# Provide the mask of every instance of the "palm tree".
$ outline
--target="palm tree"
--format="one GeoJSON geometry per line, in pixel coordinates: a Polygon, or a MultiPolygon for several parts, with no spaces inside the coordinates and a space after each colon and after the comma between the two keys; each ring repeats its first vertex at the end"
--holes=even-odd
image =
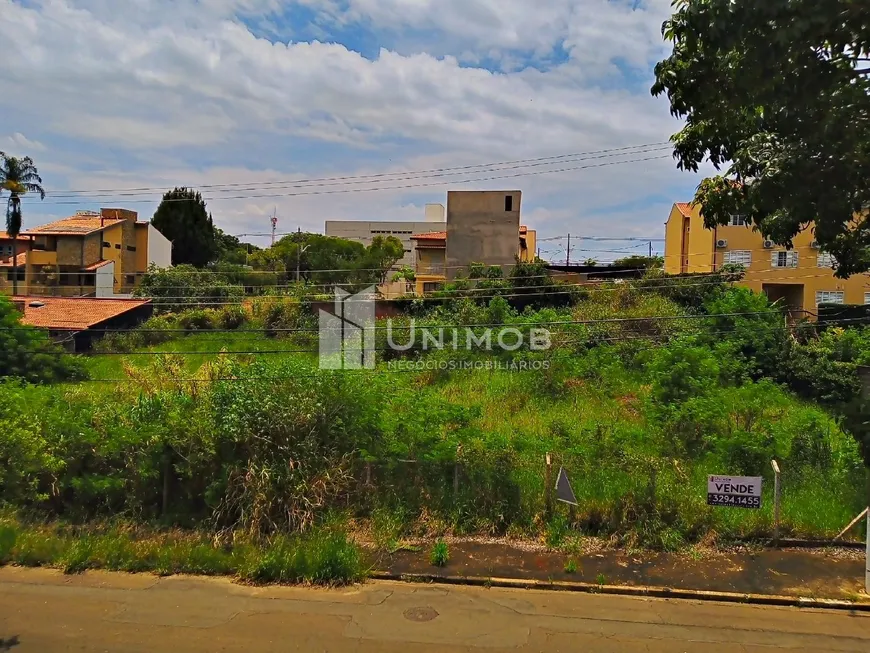
{"type": "Polygon", "coordinates": [[[42,180],[34,163],[30,157],[20,158],[8,155],[0,150],[0,191],[7,190],[10,194],[7,204],[6,219],[6,230],[12,242],[13,295],[17,295],[18,274],[17,269],[17,238],[20,232],[22,224],[21,203],[20,197],[29,192],[38,193],[43,200],[45,196],[45,192],[42,186],[42,180]]]}

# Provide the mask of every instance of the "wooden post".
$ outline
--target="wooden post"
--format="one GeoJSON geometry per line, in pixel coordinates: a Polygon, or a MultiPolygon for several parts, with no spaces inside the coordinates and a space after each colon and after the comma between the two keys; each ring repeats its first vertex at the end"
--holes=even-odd
{"type": "Polygon", "coordinates": [[[162,509],[161,516],[166,516],[168,509],[170,490],[171,452],[168,446],[164,451],[163,472],[162,509]]]}
{"type": "MultiPolygon", "coordinates": [[[[869,438],[865,435],[863,456],[866,467],[865,496],[868,509],[866,513],[866,530],[865,569],[865,592],[870,593],[870,449],[870,443],[869,438]]],[[[870,366],[858,366],[858,373],[862,386],[862,406],[865,410],[870,402],[870,366]]]]}
{"type": "Polygon", "coordinates": [[[545,517],[547,521],[552,517],[553,511],[553,503],[552,462],[551,455],[548,451],[545,456],[545,517]]]}
{"type": "Polygon", "coordinates": [[[460,471],[460,459],[462,450],[462,446],[460,443],[457,447],[456,456],[455,460],[454,465],[453,488],[454,496],[458,496],[459,491],[460,471]]]}
{"type": "Polygon", "coordinates": [[[371,478],[371,462],[367,460],[365,467],[365,484],[368,488],[372,485],[371,478]]]}
{"type": "Polygon", "coordinates": [[[780,467],[775,459],[770,462],[775,473],[774,484],[774,519],[773,542],[774,547],[778,547],[780,539],[780,519],[781,497],[780,467]]]}

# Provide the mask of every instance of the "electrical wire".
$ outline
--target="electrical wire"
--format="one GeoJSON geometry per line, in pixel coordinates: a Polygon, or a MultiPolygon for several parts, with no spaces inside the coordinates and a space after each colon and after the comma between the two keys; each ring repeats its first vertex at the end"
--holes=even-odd
{"type": "MultiPolygon", "coordinates": [[[[553,174],[625,164],[645,162],[667,158],[671,158],[670,154],[621,161],[615,161],[579,166],[572,166],[549,170],[540,170],[512,174],[447,181],[443,181],[368,188],[325,190],[306,191],[283,193],[252,194],[216,197],[202,197],[208,201],[247,199],[257,199],[342,194],[403,190],[451,185],[457,185],[534,176],[549,174],[553,174]]],[[[53,205],[80,205],[90,203],[91,200],[48,201],[53,205]]],[[[134,199],[126,199],[125,204],[136,203],[154,203],[160,201],[153,199],[134,199]]],[[[161,200],[165,202],[188,202],[192,200],[179,198],[161,200]]]]}
{"type": "MultiPolygon", "coordinates": [[[[206,184],[182,186],[183,187],[216,189],[225,188],[239,188],[248,186],[265,187],[289,183],[302,184],[319,184],[323,182],[349,181],[381,179],[387,177],[442,173],[454,171],[459,175],[463,171],[500,166],[527,164],[538,165],[546,161],[559,161],[581,157],[622,152],[628,153],[632,150],[670,146],[669,142],[656,142],[624,147],[532,158],[468,165],[374,174],[279,180],[256,182],[241,182],[218,184],[206,184]]],[[[166,187],[140,187],[136,188],[81,189],[81,190],[70,189],[63,191],[54,197],[99,193],[130,193],[163,192],[166,187]]]]}

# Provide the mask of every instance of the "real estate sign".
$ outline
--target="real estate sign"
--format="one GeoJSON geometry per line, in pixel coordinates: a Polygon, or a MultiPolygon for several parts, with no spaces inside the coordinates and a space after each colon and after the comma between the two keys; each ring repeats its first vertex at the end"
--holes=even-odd
{"type": "Polygon", "coordinates": [[[717,476],[711,474],[708,478],[708,486],[707,501],[708,505],[755,509],[760,509],[761,503],[762,477],[717,476]]]}

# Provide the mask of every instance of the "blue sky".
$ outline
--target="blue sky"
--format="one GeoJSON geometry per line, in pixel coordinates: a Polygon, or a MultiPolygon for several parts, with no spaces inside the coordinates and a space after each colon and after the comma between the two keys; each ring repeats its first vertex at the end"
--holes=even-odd
{"type": "MultiPolygon", "coordinates": [[[[663,142],[681,126],[669,116],[667,101],[649,97],[653,65],[668,53],[659,28],[671,9],[669,0],[385,0],[0,0],[0,40],[5,44],[0,79],[0,150],[34,157],[50,196],[24,204],[27,225],[104,205],[127,206],[150,218],[163,190],[180,184],[202,187],[217,224],[230,233],[268,232],[268,216],[277,208],[280,230],[322,230],[325,219],[421,220],[425,203],[445,201],[447,189],[522,189],[523,221],[545,238],[568,234],[595,236],[661,236],[671,202],[690,199],[699,178],[676,170],[672,159],[632,160],[667,155],[666,149],[608,159],[553,159],[562,165],[518,167],[497,172],[428,177],[416,171],[560,156],[663,142]],[[394,173],[393,183],[309,185],[292,180],[373,175],[394,173]],[[558,168],[578,169],[464,184],[468,179],[547,171],[558,168]],[[358,193],[362,188],[416,186],[358,193]],[[585,167],[615,160],[617,165],[585,167]],[[117,189],[148,189],[123,194],[117,189]]],[[[588,242],[583,247],[613,250],[633,247],[633,243],[588,242]]]]}

